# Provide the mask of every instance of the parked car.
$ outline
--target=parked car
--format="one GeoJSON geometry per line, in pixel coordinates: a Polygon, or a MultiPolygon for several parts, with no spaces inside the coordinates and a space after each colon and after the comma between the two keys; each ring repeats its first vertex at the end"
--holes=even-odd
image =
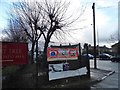
{"type": "Polygon", "coordinates": [[[120,55],[115,55],[117,56],[112,56],[111,59],[112,62],[120,62],[120,55]]]}
{"type": "Polygon", "coordinates": [[[94,56],[90,54],[89,53],[87,57],[87,54],[83,54],[82,56],[86,58],[93,59],[94,57],[94,56]]]}
{"type": "Polygon", "coordinates": [[[103,53],[99,55],[99,59],[102,60],[110,60],[111,59],[111,55],[110,55],[106,53],[103,53]]]}

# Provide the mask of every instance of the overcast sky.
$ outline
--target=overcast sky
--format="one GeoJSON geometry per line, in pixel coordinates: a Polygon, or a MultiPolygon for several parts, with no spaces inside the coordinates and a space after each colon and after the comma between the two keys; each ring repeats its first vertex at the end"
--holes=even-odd
{"type": "MultiPolygon", "coordinates": [[[[92,8],[93,2],[95,2],[96,20],[96,24],[97,44],[102,45],[102,46],[105,45],[109,47],[114,43],[115,43],[115,40],[111,39],[111,35],[113,39],[114,38],[117,38],[118,26],[118,1],[120,0],[68,0],[71,2],[71,5],[69,9],[74,15],[79,12],[81,11],[81,6],[84,5],[82,6],[86,7],[84,14],[80,17],[81,21],[76,22],[75,27],[75,28],[79,28],[76,30],[70,30],[69,33],[71,35],[63,35],[64,39],[60,40],[59,41],[54,39],[54,37],[52,37],[52,41],[63,43],[70,43],[74,44],[79,43],[88,43],[93,45],[93,25],[92,27],[93,20],[93,16],[92,8]]],[[[10,6],[10,2],[13,1],[17,1],[15,0],[0,0],[0,30],[5,29],[7,26],[7,22],[8,16],[7,12],[9,11],[10,6]]]]}

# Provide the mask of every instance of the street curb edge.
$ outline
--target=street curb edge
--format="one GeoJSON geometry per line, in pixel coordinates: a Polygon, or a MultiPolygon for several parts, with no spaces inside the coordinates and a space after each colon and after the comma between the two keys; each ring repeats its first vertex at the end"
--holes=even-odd
{"type": "Polygon", "coordinates": [[[112,71],[110,72],[100,79],[97,80],[98,82],[102,81],[108,77],[109,76],[113,74],[114,73],[116,72],[114,71],[112,71]]]}

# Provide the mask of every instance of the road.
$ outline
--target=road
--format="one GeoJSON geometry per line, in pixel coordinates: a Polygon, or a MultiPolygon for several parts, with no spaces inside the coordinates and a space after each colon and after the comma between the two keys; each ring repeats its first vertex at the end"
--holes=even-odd
{"type": "MultiPolygon", "coordinates": [[[[97,68],[105,70],[110,70],[115,71],[115,73],[111,75],[104,80],[97,84],[92,86],[91,89],[92,90],[96,90],[98,88],[110,88],[108,89],[113,88],[115,88],[113,89],[118,88],[119,85],[120,87],[120,85],[117,84],[119,84],[118,81],[119,81],[118,78],[120,78],[120,76],[117,74],[120,72],[118,72],[120,68],[120,63],[114,62],[109,61],[111,60],[97,60],[97,68]]],[[[94,60],[90,60],[90,67],[93,68],[94,66],[94,60]]]]}

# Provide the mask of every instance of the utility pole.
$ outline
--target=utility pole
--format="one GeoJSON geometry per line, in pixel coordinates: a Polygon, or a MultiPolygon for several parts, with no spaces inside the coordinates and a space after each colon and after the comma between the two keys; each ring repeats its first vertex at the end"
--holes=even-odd
{"type": "Polygon", "coordinates": [[[92,7],[93,11],[93,29],[94,41],[94,68],[96,69],[97,68],[96,57],[96,38],[95,25],[95,4],[94,2],[92,7]]]}

